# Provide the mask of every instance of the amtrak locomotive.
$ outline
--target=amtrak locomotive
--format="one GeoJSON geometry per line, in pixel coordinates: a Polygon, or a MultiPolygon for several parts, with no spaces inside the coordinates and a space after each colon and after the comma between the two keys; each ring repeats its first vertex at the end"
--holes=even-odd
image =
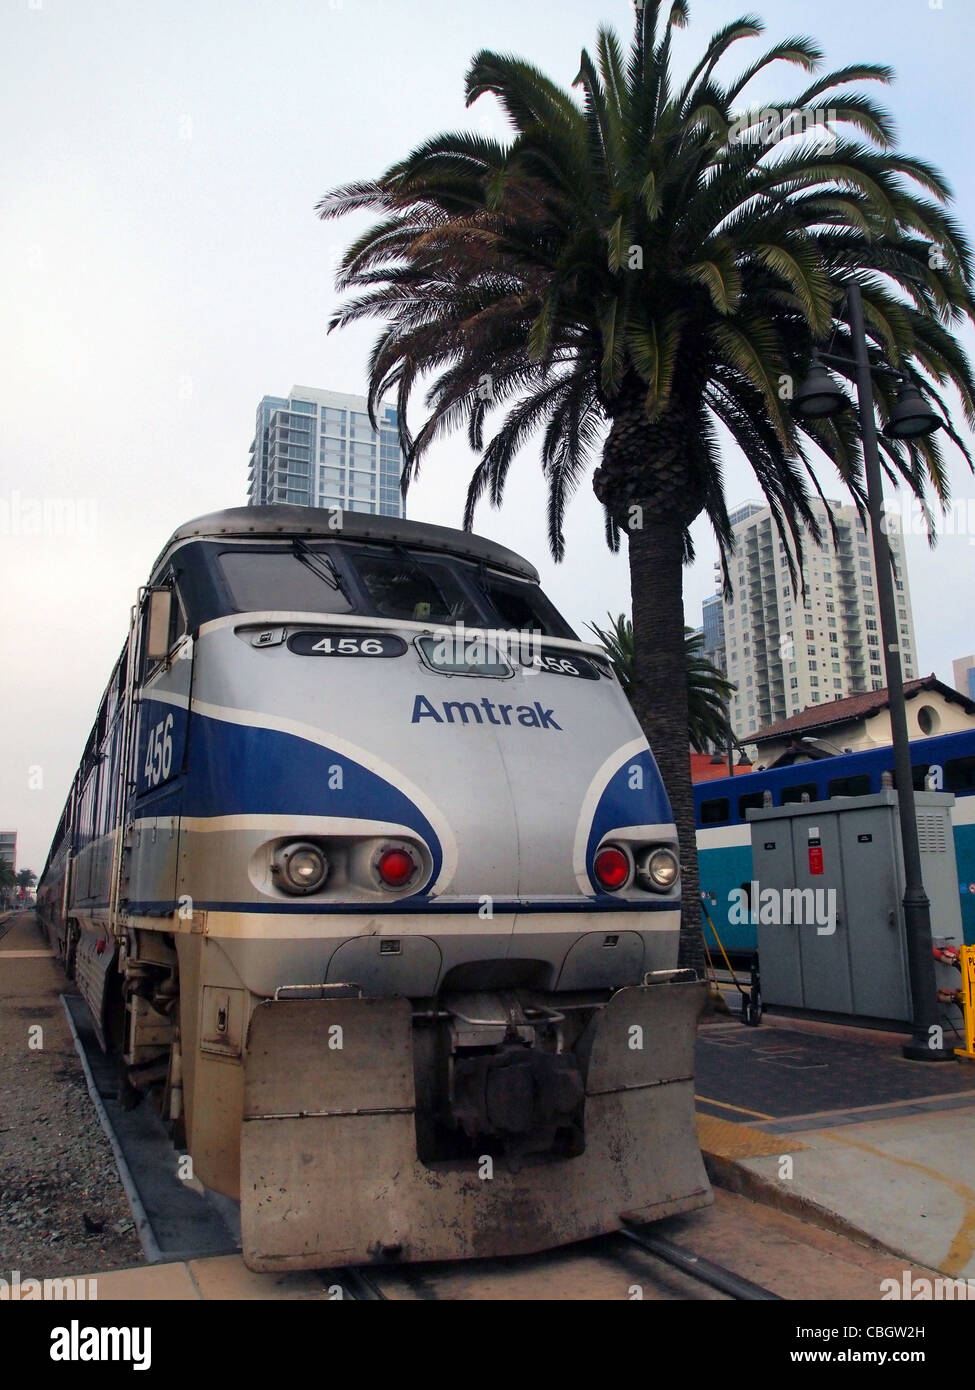
{"type": "Polygon", "coordinates": [[[228,510],[183,525],[164,548],[136,607],[61,818],[37,894],[41,920],[90,1008],[102,1046],[117,1052],[127,1094],[154,1096],[205,1185],[240,1200],[244,1258],[256,1270],[528,1252],[618,1228],[623,1214],[642,1221],[694,1208],[711,1200],[694,1132],[692,1052],[705,986],[676,967],[681,878],[674,822],[653,756],[601,649],[580,642],[541,591],[533,566],[495,543],[460,531],[371,515],[279,506],[228,510]]]}

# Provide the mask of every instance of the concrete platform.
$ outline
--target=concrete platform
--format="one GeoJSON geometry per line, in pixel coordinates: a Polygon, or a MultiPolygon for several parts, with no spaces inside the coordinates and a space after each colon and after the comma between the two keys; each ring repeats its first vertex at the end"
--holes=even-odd
{"type": "Polygon", "coordinates": [[[713,1181],[831,1229],[864,1239],[953,1278],[975,1278],[975,1063],[908,1063],[900,1055],[898,1038],[865,1030],[766,1018],[757,1030],[730,1021],[702,1027],[697,1052],[697,1096],[700,1138],[713,1181]]]}
{"type": "Polygon", "coordinates": [[[331,1300],[334,1296],[334,1284],[327,1283],[327,1274],[300,1272],[285,1274],[256,1273],[247,1269],[239,1254],[152,1265],[96,1275],[98,1301],[140,1300],[191,1301],[223,1301],[283,1299],[290,1300],[331,1300]]]}

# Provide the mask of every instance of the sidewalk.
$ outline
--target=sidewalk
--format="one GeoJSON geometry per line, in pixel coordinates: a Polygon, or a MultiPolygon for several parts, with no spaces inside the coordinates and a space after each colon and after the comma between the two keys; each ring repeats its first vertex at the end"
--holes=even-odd
{"type": "Polygon", "coordinates": [[[898,1040],[888,1034],[766,1017],[756,1030],[732,1020],[703,1026],[697,1048],[696,1084],[701,1142],[712,1181],[835,1231],[870,1240],[912,1262],[929,1266],[953,1278],[975,1278],[975,1063],[914,1063],[901,1058],[898,1040]]]}

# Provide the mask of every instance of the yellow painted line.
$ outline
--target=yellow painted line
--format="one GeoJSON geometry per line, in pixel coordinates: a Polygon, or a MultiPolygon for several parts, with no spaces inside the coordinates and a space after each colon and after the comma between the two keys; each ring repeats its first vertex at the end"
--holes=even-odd
{"type": "Polygon", "coordinates": [[[964,1268],[975,1253],[975,1189],[922,1163],[894,1155],[868,1144],[850,1139],[828,1131],[819,1131],[824,1137],[882,1159],[904,1166],[946,1186],[960,1198],[964,1206],[962,1219],[942,1267],[945,1273],[954,1277],[964,1268]]]}
{"type": "Polygon", "coordinates": [[[695,1100],[707,1104],[767,1121],[775,1121],[776,1117],[770,1114],[749,1109],[695,1094],[695,1100]]]}
{"type": "Polygon", "coordinates": [[[49,958],[53,957],[53,951],[40,949],[34,950],[4,950],[0,949],[0,960],[7,959],[18,959],[49,958]]]}
{"type": "Polygon", "coordinates": [[[793,1153],[807,1147],[790,1135],[784,1143],[782,1137],[745,1124],[705,1115],[698,1114],[696,1118],[697,1133],[700,1146],[706,1153],[729,1159],[739,1159],[772,1155],[777,1156],[793,1153]]]}

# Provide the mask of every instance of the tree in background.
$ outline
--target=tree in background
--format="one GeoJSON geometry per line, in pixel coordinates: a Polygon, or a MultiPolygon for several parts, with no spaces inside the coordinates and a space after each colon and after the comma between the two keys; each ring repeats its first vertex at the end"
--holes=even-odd
{"type": "Polygon", "coordinates": [[[12,891],[16,885],[16,878],[11,863],[5,859],[0,858],[0,906],[6,908],[9,904],[12,891]]]}
{"type": "MultiPolygon", "coordinates": [[[[736,687],[726,679],[723,673],[703,656],[703,635],[684,626],[684,643],[687,680],[688,712],[687,740],[696,752],[703,753],[714,747],[725,750],[734,737],[728,718],[728,703],[736,687]]],[[[606,631],[594,624],[587,624],[609,656],[622,687],[629,699],[633,681],[634,659],[634,638],[631,620],[624,614],[607,614],[611,626],[606,631]]]]}
{"type": "MultiPolygon", "coordinates": [[[[467,103],[493,93],[511,121],[511,138],[502,142],[468,130],[435,135],[379,176],[332,192],[318,205],[323,219],[368,209],[380,219],[349,246],[338,277],[339,289],[356,293],[333,317],[331,328],[375,316],[385,322],[370,357],[370,413],[390,391],[397,395],[406,489],[432,443],[462,425],[479,459],[469,487],[465,526],[483,495],[499,506],[513,458],[537,431],[548,490],[548,532],[554,557],[562,559],[565,504],[590,469],[612,548],[627,538],[634,644],[631,700],[667,784],[682,847],[681,963],[704,967],[692,790],[687,752],[688,712],[682,586],[691,523],[703,512],[712,524],[725,568],[732,541],[717,428],[726,429],[752,467],[782,538],[821,540],[811,503],[824,492],[814,466],[825,458],[864,515],[865,484],[856,416],[795,420],[787,404],[820,345],[852,359],[850,331],[842,315],[847,279],[862,286],[871,359],[891,363],[945,411],[944,388],[956,388],[969,423],[975,426],[975,380],[957,331],[975,312],[970,245],[948,211],[952,192],[936,167],[897,151],[891,117],[855,84],[891,82],[890,68],[859,63],[819,76],[823,53],[809,37],[788,37],[726,77],[726,63],[764,27],[751,15],[720,27],[686,76],[673,71],[672,35],[689,22],[688,0],[641,0],[628,54],[613,31],[600,28],[594,58],[583,50],[574,95],[523,59],[486,50],[475,55],[466,77],[467,103]],[[800,70],[801,91],[748,111],[748,84],[778,63],[800,70]],[[425,419],[416,434],[407,425],[407,407],[425,377],[425,419]]],[[[944,504],[948,479],[939,436],[902,442],[880,438],[888,476],[944,504]]],[[[876,376],[877,412],[882,426],[893,409],[897,380],[876,376]]],[[[949,424],[946,434],[969,457],[949,424]]]]}

